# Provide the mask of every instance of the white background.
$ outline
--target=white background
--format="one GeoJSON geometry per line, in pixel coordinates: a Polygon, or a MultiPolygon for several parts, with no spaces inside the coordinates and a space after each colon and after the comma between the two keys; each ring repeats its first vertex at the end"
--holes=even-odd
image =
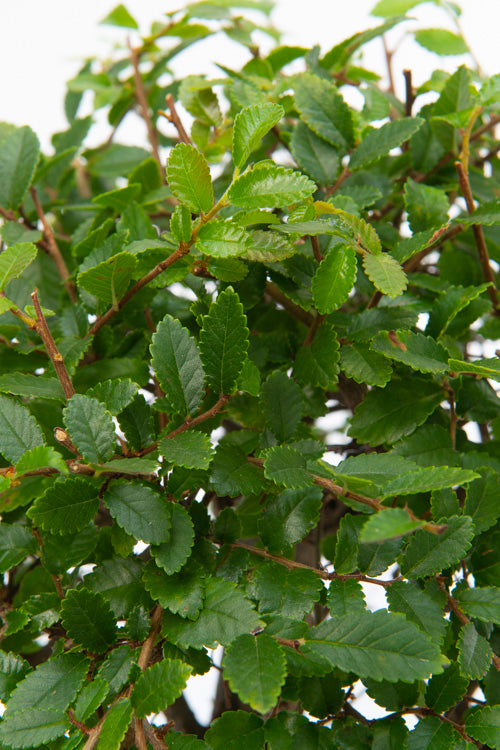
{"type": "MultiPolygon", "coordinates": [[[[50,134],[67,127],[63,109],[65,82],[76,74],[83,58],[96,55],[107,56],[114,45],[126,43],[127,30],[98,25],[119,0],[3,0],[0,27],[1,100],[0,119],[18,125],[29,124],[37,133],[44,149],[50,151],[50,134]]],[[[276,27],[284,32],[282,43],[309,47],[319,43],[325,52],[341,40],[362,29],[377,25],[378,21],[368,14],[376,0],[277,0],[272,18],[276,27]]],[[[469,56],[451,57],[441,60],[416,45],[405,30],[444,25],[453,29],[445,14],[430,3],[424,3],[410,13],[416,20],[388,33],[389,46],[398,48],[393,63],[394,75],[401,94],[403,90],[402,70],[407,67],[413,71],[413,83],[417,86],[428,78],[434,68],[439,67],[452,71],[460,64],[472,64],[469,56]]],[[[498,73],[498,29],[500,25],[500,0],[461,0],[463,13],[461,21],[465,36],[485,73],[498,73]]],[[[247,61],[248,54],[221,35],[203,42],[195,54],[190,50],[179,57],[174,69],[180,77],[190,73],[218,74],[214,61],[236,69],[247,61]]],[[[153,20],[162,20],[162,13],[181,7],[183,0],[129,0],[124,4],[140,24],[140,32],[146,35],[153,20]]],[[[217,677],[216,672],[205,678],[193,678],[188,695],[200,721],[208,723],[211,713],[210,699],[217,677]]],[[[386,71],[382,43],[378,38],[364,48],[364,64],[385,76],[386,71]]],[[[143,125],[138,118],[131,118],[120,130],[118,141],[138,144],[144,141],[143,125]]],[[[369,586],[373,591],[366,592],[370,607],[377,609],[385,604],[381,587],[369,586]]],[[[365,697],[355,705],[369,717],[384,713],[365,697]]],[[[107,135],[102,116],[91,133],[92,143],[99,143],[107,135]]],[[[139,36],[132,32],[132,44],[139,44],[139,36]]],[[[264,50],[269,43],[262,37],[259,41],[264,50]]]]}

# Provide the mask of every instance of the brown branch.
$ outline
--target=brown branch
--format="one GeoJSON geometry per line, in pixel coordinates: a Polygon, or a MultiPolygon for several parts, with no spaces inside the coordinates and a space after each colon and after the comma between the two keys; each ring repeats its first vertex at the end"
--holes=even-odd
{"type": "Polygon", "coordinates": [[[63,357],[58,350],[41,309],[38,298],[37,289],[30,295],[36,312],[36,330],[39,336],[41,337],[63,389],[66,399],[70,399],[75,393],[75,391],[65,365],[63,357]]]}
{"type": "Polygon", "coordinates": [[[321,323],[326,316],[324,315],[317,314],[312,323],[307,334],[306,338],[303,343],[303,346],[310,346],[313,341],[317,331],[321,323]]]}
{"type": "Polygon", "coordinates": [[[135,716],[134,719],[134,724],[135,742],[137,746],[137,750],[148,750],[146,738],[143,724],[142,720],[135,716]]]}
{"type": "Polygon", "coordinates": [[[78,300],[75,283],[69,279],[69,271],[55,239],[52,229],[49,224],[46,217],[36,191],[35,187],[30,187],[29,190],[39,219],[43,228],[43,232],[46,244],[47,253],[54,263],[67,291],[72,303],[75,304],[78,300]]]}
{"type": "Polygon", "coordinates": [[[143,673],[147,668],[156,639],[159,634],[161,629],[162,613],[162,608],[159,604],[154,607],[151,619],[151,626],[149,634],[142,646],[138,660],[138,665],[143,673]]]}
{"type": "Polygon", "coordinates": [[[408,69],[404,69],[403,73],[405,80],[405,116],[410,117],[412,113],[412,107],[415,100],[412,83],[412,71],[408,69]]]}
{"type": "Polygon", "coordinates": [[[94,323],[86,335],[88,337],[94,335],[105,325],[146,285],[167,268],[189,252],[189,246],[182,242],[178,249],[160,263],[143,277],[136,282],[121,299],[99,318],[94,323]]]}
{"type": "Polygon", "coordinates": [[[184,127],[176,109],[172,94],[167,94],[166,101],[170,114],[163,112],[159,112],[170,122],[174,125],[178,133],[180,141],[189,145],[191,144],[191,140],[184,127]]]}
{"type": "MultiPolygon", "coordinates": [[[[494,274],[491,268],[482,226],[474,224],[472,228],[476,245],[478,251],[480,262],[485,280],[489,284],[488,291],[494,310],[494,315],[500,315],[499,303],[494,274]]],[[[457,171],[460,190],[465,200],[469,214],[473,213],[475,209],[475,205],[466,169],[460,161],[455,161],[455,166],[457,171]]]]}
{"type": "Polygon", "coordinates": [[[159,167],[162,182],[165,182],[165,175],[159,152],[158,137],[150,115],[150,111],[144,87],[144,83],[139,68],[139,63],[140,53],[142,50],[132,47],[129,40],[130,59],[132,64],[135,89],[135,94],[139,105],[142,118],[146,126],[148,138],[153,156],[159,167]]]}
{"type": "Polygon", "coordinates": [[[326,191],[326,195],[327,197],[335,193],[345,180],[350,176],[351,176],[351,172],[346,165],[340,175],[332,186],[328,187],[326,191]]]}
{"type": "Polygon", "coordinates": [[[455,406],[455,395],[454,391],[449,384],[446,377],[443,384],[447,395],[447,399],[450,409],[450,434],[453,451],[456,449],[456,436],[457,416],[455,406]]]}
{"type": "Polygon", "coordinates": [[[318,236],[314,235],[310,237],[311,243],[313,251],[314,256],[319,265],[323,259],[323,257],[321,253],[318,236]]]}
{"type": "Polygon", "coordinates": [[[293,316],[294,318],[308,327],[313,323],[314,319],[312,315],[297,305],[284,294],[275,283],[268,281],[267,280],[265,289],[266,293],[277,302],[293,316]]]}
{"type": "Polygon", "coordinates": [[[71,724],[77,728],[84,734],[88,736],[91,730],[83,723],[77,720],[72,709],[68,709],[67,714],[69,720],[71,724]]]}

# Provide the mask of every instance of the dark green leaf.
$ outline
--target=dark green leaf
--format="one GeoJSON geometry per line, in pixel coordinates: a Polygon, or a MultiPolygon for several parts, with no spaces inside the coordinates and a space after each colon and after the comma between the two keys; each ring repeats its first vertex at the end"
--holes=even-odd
{"type": "Polygon", "coordinates": [[[70,727],[66,714],[62,711],[51,709],[26,707],[24,711],[8,712],[5,716],[0,726],[0,740],[10,748],[27,748],[37,746],[41,743],[50,742],[65,734],[70,727]]]}
{"type": "Polygon", "coordinates": [[[35,539],[30,530],[22,526],[6,523],[2,521],[0,525],[0,573],[4,573],[20,563],[29,555],[34,553],[37,547],[35,539]]]}
{"type": "Polygon", "coordinates": [[[454,597],[459,603],[461,609],[470,617],[482,620],[488,622],[500,623],[500,589],[493,587],[485,587],[483,588],[460,589],[454,597]]]}
{"type": "Polygon", "coordinates": [[[127,680],[133,664],[136,653],[128,646],[124,644],[112,650],[99,669],[97,679],[103,679],[109,686],[109,690],[113,693],[118,692],[127,680]]]}
{"type": "Polygon", "coordinates": [[[292,489],[299,489],[307,487],[313,484],[313,478],[307,469],[307,463],[305,459],[299,452],[288,446],[278,446],[267,451],[264,461],[264,472],[266,477],[276,483],[292,489]]]}
{"type": "Polygon", "coordinates": [[[233,161],[236,167],[240,168],[243,167],[251,152],[255,150],[260,144],[261,140],[264,136],[273,126],[277,124],[284,114],[284,108],[280,105],[269,103],[265,103],[244,108],[235,116],[233,131],[233,161]]]}
{"type": "Polygon", "coordinates": [[[26,451],[44,444],[43,434],[35,419],[30,413],[26,407],[11,399],[0,395],[0,452],[11,464],[16,464],[26,451]]]}
{"type": "Polygon", "coordinates": [[[319,519],[319,513],[322,503],[322,490],[318,487],[312,487],[306,490],[286,490],[270,500],[266,507],[264,515],[260,523],[260,531],[262,540],[271,552],[281,552],[303,539],[307,534],[317,523],[319,519]]]}
{"type": "Polygon", "coordinates": [[[160,602],[162,607],[189,619],[195,619],[202,607],[204,594],[203,570],[197,565],[190,561],[178,572],[168,576],[152,562],[148,563],[143,573],[144,583],[152,598],[160,602]]]}
{"type": "Polygon", "coordinates": [[[171,150],[167,166],[167,177],[169,186],[172,192],[179,201],[183,203],[195,213],[207,213],[212,207],[214,199],[209,167],[205,158],[194,146],[180,142],[171,150]]]}
{"type": "Polygon", "coordinates": [[[168,503],[166,507],[169,518],[169,522],[167,525],[167,540],[163,544],[151,547],[151,552],[158,566],[160,567],[169,575],[178,571],[186,561],[190,554],[194,539],[194,533],[193,524],[189,515],[183,506],[177,503],[168,503]]]}
{"type": "Polygon", "coordinates": [[[31,374],[17,373],[13,374],[7,374],[0,376],[0,391],[6,393],[22,396],[34,397],[58,400],[64,401],[65,397],[60,382],[57,378],[36,376],[31,374]]]}
{"type": "Polygon", "coordinates": [[[28,126],[17,128],[10,126],[10,132],[0,135],[0,205],[8,209],[17,209],[22,202],[31,183],[38,160],[40,146],[37,136],[28,126]]]}
{"type": "Polygon", "coordinates": [[[367,345],[354,343],[349,346],[340,347],[340,359],[341,367],[347,377],[351,378],[357,382],[363,384],[378,386],[384,386],[390,379],[392,372],[392,367],[385,357],[373,351],[367,345]]]}
{"type": "Polygon", "coordinates": [[[301,420],[303,407],[301,392],[296,383],[283,372],[278,370],[269,376],[262,386],[262,405],[268,427],[280,443],[290,440],[294,435],[301,420]]]}
{"type": "Polygon", "coordinates": [[[420,467],[407,473],[388,482],[383,488],[383,495],[386,496],[412,494],[419,492],[426,492],[469,483],[478,478],[478,476],[475,472],[458,468],[438,467],[420,467]]]}
{"type": "Polygon", "coordinates": [[[444,636],[447,621],[443,619],[444,600],[441,606],[424,591],[415,584],[403,582],[396,582],[387,589],[387,600],[391,611],[404,614],[406,619],[414,623],[435,642],[440,642],[444,636]]]}
{"type": "Polygon", "coordinates": [[[456,742],[460,739],[460,735],[456,732],[450,724],[445,724],[436,716],[428,716],[420,719],[415,729],[409,732],[406,746],[407,750],[448,750],[452,747],[456,747],[456,742]]]}
{"type": "Polygon", "coordinates": [[[436,373],[448,371],[448,354],[445,348],[431,338],[415,332],[399,330],[390,332],[381,332],[373,339],[372,346],[374,350],[381,353],[388,358],[396,360],[424,373],[436,373]]]}
{"type": "Polygon", "coordinates": [[[279,564],[266,562],[258,568],[254,577],[255,596],[259,601],[259,609],[260,613],[278,612],[285,617],[292,617],[300,620],[306,613],[310,612],[320,595],[323,585],[321,580],[312,570],[300,569],[288,570],[279,564]]]}
{"type": "Polygon", "coordinates": [[[21,475],[28,472],[47,467],[51,467],[63,474],[67,474],[69,470],[60,453],[53,448],[48,446],[38,446],[28,451],[26,451],[16,465],[16,474],[21,475]]]}
{"type": "Polygon", "coordinates": [[[469,679],[481,679],[487,671],[491,663],[492,655],[492,649],[490,643],[481,635],[477,631],[475,627],[472,623],[468,623],[462,627],[457,644],[458,652],[458,661],[461,673],[469,679]]]}
{"type": "Polygon", "coordinates": [[[458,562],[463,558],[470,547],[474,532],[474,528],[471,519],[466,517],[454,517],[448,520],[446,529],[442,534],[438,535],[425,531],[421,531],[412,537],[400,562],[402,574],[408,578],[422,578],[440,571],[458,562]]]}
{"type": "Polygon", "coordinates": [[[458,664],[451,664],[443,673],[433,676],[429,681],[425,693],[425,699],[426,705],[433,709],[437,713],[443,713],[459,702],[466,692],[468,685],[468,679],[460,675],[458,664]]]}
{"type": "Polygon", "coordinates": [[[284,167],[266,164],[261,166],[257,165],[252,169],[247,171],[233,182],[228,195],[229,200],[235,205],[250,208],[283,207],[298,202],[314,193],[316,189],[315,184],[304,175],[284,167]]]}
{"type": "Polygon", "coordinates": [[[102,594],[94,593],[84,589],[76,589],[68,592],[62,604],[61,615],[62,623],[69,637],[89,651],[99,653],[106,651],[115,642],[117,634],[115,618],[108,603],[102,594]]]}
{"type": "Polygon", "coordinates": [[[477,709],[468,713],[465,720],[465,724],[466,732],[472,737],[480,742],[496,748],[500,745],[500,706],[497,705],[489,707],[477,709]]]}
{"type": "Polygon", "coordinates": [[[30,665],[21,657],[11,653],[0,652],[0,698],[5,704],[11,693],[19,681],[22,680],[31,669],[30,665]]]}
{"type": "Polygon", "coordinates": [[[440,227],[448,222],[448,218],[449,202],[446,194],[443,190],[420,183],[418,183],[409,178],[405,185],[404,199],[410,227],[414,233],[425,231],[432,227],[440,227]]]}
{"type": "Polygon", "coordinates": [[[304,122],[299,122],[293,131],[290,146],[293,155],[299,167],[321,186],[328,186],[334,183],[338,172],[339,160],[336,149],[317,135],[304,122]]]}
{"type": "Polygon", "coordinates": [[[146,669],[134,686],[131,698],[132,705],[134,706],[136,715],[140,718],[152,713],[157,713],[173,703],[181,694],[191,673],[191,667],[178,660],[168,661],[164,660],[146,669]]]}
{"type": "Polygon", "coordinates": [[[363,591],[359,582],[353,579],[333,579],[330,584],[327,595],[327,605],[333,617],[342,617],[352,613],[365,612],[366,606],[363,591]]]}
{"type": "Polygon", "coordinates": [[[74,445],[88,462],[99,463],[111,457],[115,450],[116,444],[115,428],[111,415],[103,404],[95,399],[76,393],[69,401],[63,412],[64,424],[74,445]]]}
{"type": "Polygon", "coordinates": [[[37,498],[35,502],[29,510],[28,515],[35,525],[54,534],[67,534],[83,530],[93,518],[99,508],[98,488],[85,479],[77,477],[70,477],[63,480],[59,480],[48,487],[44,494],[37,498]]]}
{"type": "Polygon", "coordinates": [[[159,452],[165,459],[169,463],[190,468],[207,469],[211,462],[213,455],[213,450],[208,436],[195,430],[190,430],[179,434],[171,438],[166,438],[160,441],[158,448],[159,452]]]}
{"type": "Polygon", "coordinates": [[[111,483],[106,492],[103,499],[111,514],[121,528],[136,539],[153,544],[158,544],[167,540],[169,535],[170,522],[166,504],[159,494],[150,487],[142,483],[119,480],[111,483]]]}
{"type": "Polygon", "coordinates": [[[325,321],[318,328],[311,344],[304,345],[298,350],[294,365],[294,374],[300,384],[318,386],[324,388],[330,388],[336,384],[339,370],[339,345],[335,331],[332,325],[325,321]]]}
{"type": "Polygon", "coordinates": [[[362,516],[357,516],[347,513],[342,517],[337,534],[337,541],[335,551],[334,566],[337,573],[344,574],[352,573],[357,567],[358,549],[358,543],[360,531],[365,520],[362,516]]]}
{"type": "Polygon", "coordinates": [[[234,497],[241,494],[248,495],[257,493],[261,490],[263,483],[262,469],[249,463],[244,452],[239,448],[222,444],[218,448],[212,466],[212,472],[210,476],[210,481],[218,495],[227,495],[234,497]]]}
{"type": "Polygon", "coordinates": [[[372,163],[388,153],[393,149],[398,147],[406,141],[423,125],[424,119],[417,117],[411,118],[407,117],[394,120],[385,124],[379,129],[370,130],[363,138],[361,142],[352,154],[350,160],[349,165],[352,170],[358,169],[372,163]]]}
{"type": "Polygon", "coordinates": [[[241,711],[228,711],[213,722],[206,734],[206,739],[213,750],[242,750],[242,741],[244,741],[244,750],[261,750],[264,742],[263,720],[255,714],[241,711]]]}
{"type": "Polygon", "coordinates": [[[140,563],[133,559],[122,559],[118,557],[112,560],[106,560],[94,568],[91,574],[87,575],[85,579],[85,586],[93,591],[102,593],[109,602],[116,616],[127,615],[129,611],[142,604],[147,607],[151,606],[151,599],[145,590],[141,579],[142,567],[140,563]]]}
{"type": "Polygon", "coordinates": [[[497,473],[490,469],[482,469],[480,478],[472,483],[467,489],[467,493],[464,506],[464,514],[471,517],[475,527],[476,533],[480,533],[493,526],[500,515],[500,507],[498,502],[499,482],[499,478],[497,473]]]}
{"type": "Polygon", "coordinates": [[[274,638],[265,634],[255,636],[244,634],[238,637],[227,649],[223,663],[224,675],[233,691],[237,693],[243,701],[259,712],[264,713],[271,709],[277,702],[286,674],[286,661],[284,653],[274,638]]]}
{"type": "Polygon", "coordinates": [[[64,711],[74,699],[84,680],[89,666],[89,660],[80,654],[70,653],[54,657],[41,664],[18,683],[8,703],[8,711],[13,715],[19,712],[24,712],[30,709],[54,711],[64,711]]]}

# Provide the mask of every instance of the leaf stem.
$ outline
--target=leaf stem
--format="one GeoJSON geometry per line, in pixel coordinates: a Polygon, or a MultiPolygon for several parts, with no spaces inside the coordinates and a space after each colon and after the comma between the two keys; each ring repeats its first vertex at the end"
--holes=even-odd
{"type": "Polygon", "coordinates": [[[139,106],[142,118],[146,126],[148,138],[153,156],[159,167],[162,183],[165,183],[165,176],[159,152],[158,137],[150,115],[150,111],[144,87],[144,83],[139,68],[139,61],[142,48],[133,48],[128,39],[128,44],[130,52],[130,59],[132,64],[135,87],[135,93],[139,106]]]}
{"type": "Polygon", "coordinates": [[[63,389],[66,399],[70,399],[75,393],[75,391],[65,365],[63,357],[58,350],[47,324],[39,303],[37,289],[30,295],[36,312],[36,330],[39,336],[41,337],[63,389]]]}

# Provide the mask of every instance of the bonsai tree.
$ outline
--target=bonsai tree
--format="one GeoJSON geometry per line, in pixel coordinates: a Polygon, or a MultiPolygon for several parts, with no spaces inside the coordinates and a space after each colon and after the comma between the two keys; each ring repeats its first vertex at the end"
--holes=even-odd
{"type": "MultiPolygon", "coordinates": [[[[471,57],[451,75],[437,68],[428,81],[413,81],[411,70],[390,70],[390,88],[362,64],[363,45],[400,24],[408,32],[415,26],[403,14],[419,2],[382,0],[374,7],[374,25],[325,51],[280,45],[268,0],[203,0],[166,15],[136,47],[125,45],[104,61],[89,60],[70,83],[64,105],[69,127],[53,136],[53,154],[42,154],[32,129],[0,123],[0,455],[0,559],[2,567],[0,697],[6,707],[0,723],[0,748],[226,750],[357,749],[463,750],[500,747],[500,592],[500,438],[499,359],[492,340],[500,338],[500,320],[496,273],[500,261],[498,141],[499,76],[483,79],[471,57]],[[245,47],[249,59],[240,71],[220,63],[218,78],[173,76],[170,67],[176,56],[217,32],[245,47]],[[224,649],[211,727],[200,726],[181,693],[192,675],[208,672],[216,645],[224,649]],[[78,116],[87,91],[109,122],[109,137],[96,149],[84,146],[94,116],[78,116]],[[119,143],[119,124],[134,111],[144,120],[149,147],[119,143]],[[373,719],[356,699],[366,692],[384,718],[373,719]],[[266,54],[256,45],[254,31],[274,41],[266,54]],[[393,80],[405,80],[403,101],[397,97],[393,80]],[[374,605],[373,590],[384,593],[387,606],[374,605]],[[363,105],[347,104],[352,89],[363,105]]],[[[414,35],[422,47],[443,55],[467,52],[455,4],[438,1],[457,29],[423,29],[414,35]]],[[[104,22],[136,29],[133,17],[120,4],[104,22]]]]}

